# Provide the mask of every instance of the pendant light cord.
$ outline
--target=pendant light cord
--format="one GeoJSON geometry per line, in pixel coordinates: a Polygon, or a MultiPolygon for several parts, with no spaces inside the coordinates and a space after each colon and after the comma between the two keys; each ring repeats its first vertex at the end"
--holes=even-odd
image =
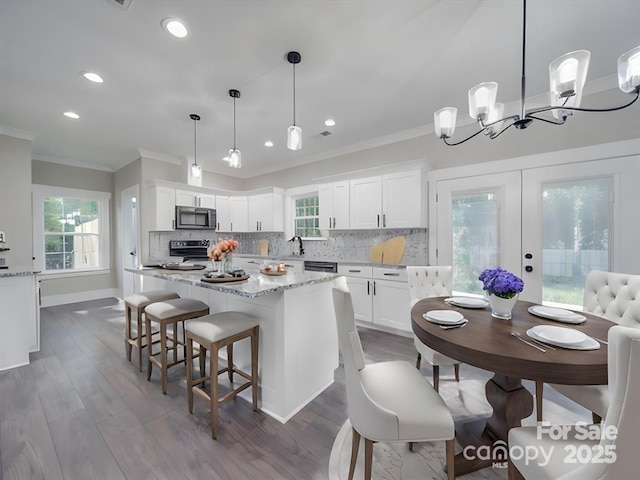
{"type": "Polygon", "coordinates": [[[236,98],[234,97],[233,99],[234,115],[233,132],[234,130],[233,143],[233,149],[236,150],[236,98]]]}
{"type": "Polygon", "coordinates": [[[521,119],[525,119],[525,110],[526,80],[525,74],[526,44],[526,0],[523,0],[523,24],[522,47],[522,63],[521,86],[521,119]]]}
{"type": "Polygon", "coordinates": [[[197,128],[197,121],[194,117],[194,165],[197,165],[197,132],[196,134],[197,128]]]}
{"type": "Polygon", "coordinates": [[[295,73],[295,63],[293,63],[293,125],[296,126],[296,102],[295,73]]]}

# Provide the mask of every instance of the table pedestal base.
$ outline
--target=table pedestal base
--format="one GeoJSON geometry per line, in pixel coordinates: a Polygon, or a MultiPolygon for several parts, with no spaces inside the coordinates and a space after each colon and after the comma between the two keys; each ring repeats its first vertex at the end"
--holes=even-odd
{"type": "Polygon", "coordinates": [[[495,463],[501,463],[506,461],[508,432],[510,428],[521,426],[521,420],[531,415],[533,411],[533,397],[522,384],[521,379],[495,374],[487,383],[485,389],[487,399],[493,408],[492,416],[488,420],[480,437],[470,432],[462,426],[456,429],[456,438],[463,447],[463,451],[456,455],[454,466],[456,476],[461,475],[490,466],[495,463]],[[485,447],[479,451],[478,447],[485,447]]]}

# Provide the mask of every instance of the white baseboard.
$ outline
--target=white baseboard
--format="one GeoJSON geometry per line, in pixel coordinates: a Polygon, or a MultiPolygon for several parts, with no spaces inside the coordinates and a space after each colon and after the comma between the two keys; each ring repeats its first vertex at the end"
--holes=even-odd
{"type": "Polygon", "coordinates": [[[58,295],[42,296],[40,306],[41,308],[67,304],[113,297],[120,298],[122,295],[122,289],[113,288],[111,289],[104,289],[58,295]]]}

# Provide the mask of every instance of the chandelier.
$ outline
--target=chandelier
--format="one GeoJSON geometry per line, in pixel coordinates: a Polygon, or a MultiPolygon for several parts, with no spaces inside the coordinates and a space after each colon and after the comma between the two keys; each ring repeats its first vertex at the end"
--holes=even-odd
{"type": "Polygon", "coordinates": [[[449,146],[459,145],[482,133],[494,139],[513,126],[519,129],[525,129],[535,120],[558,125],[564,124],[574,111],[593,112],[609,112],[623,109],[635,103],[640,93],[640,45],[618,57],[618,86],[623,92],[633,94],[634,98],[626,104],[610,108],[581,108],[580,104],[588,70],[590,55],[590,51],[582,50],[568,53],[556,59],[549,65],[550,87],[550,105],[529,110],[525,109],[526,79],[525,75],[526,15],[526,0],[523,0],[522,68],[521,85],[521,103],[520,114],[503,117],[504,104],[496,102],[498,84],[494,82],[482,82],[468,91],[469,113],[472,119],[478,122],[480,129],[466,138],[452,143],[446,140],[453,136],[456,125],[457,109],[453,107],[446,107],[434,112],[434,124],[436,136],[442,139],[449,146]],[[546,117],[539,114],[549,113],[546,117]]]}

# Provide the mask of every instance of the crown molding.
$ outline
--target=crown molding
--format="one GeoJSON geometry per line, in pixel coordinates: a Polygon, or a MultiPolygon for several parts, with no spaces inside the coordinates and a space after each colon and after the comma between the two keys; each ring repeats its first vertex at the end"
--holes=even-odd
{"type": "Polygon", "coordinates": [[[93,163],[76,160],[48,155],[36,154],[32,154],[32,160],[47,162],[82,168],[104,171],[113,173],[115,171],[113,169],[107,166],[100,164],[93,164],[93,163]]]}
{"type": "Polygon", "coordinates": [[[0,125],[0,134],[10,136],[21,139],[32,141],[38,134],[34,132],[14,128],[0,125]]]}

